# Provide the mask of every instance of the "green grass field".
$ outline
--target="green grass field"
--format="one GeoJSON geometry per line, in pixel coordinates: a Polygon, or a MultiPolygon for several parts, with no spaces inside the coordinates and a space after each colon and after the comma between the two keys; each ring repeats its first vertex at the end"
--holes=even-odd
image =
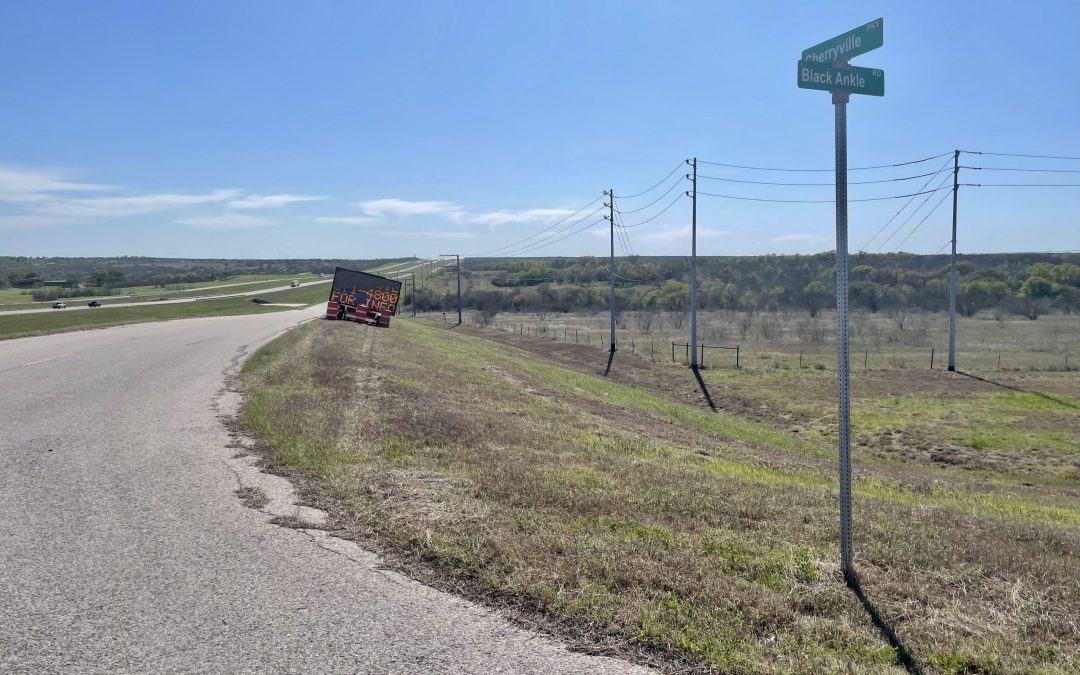
{"type": "MultiPolygon", "coordinates": [[[[987,312],[973,317],[958,317],[957,340],[958,367],[964,371],[987,372],[1080,370],[1080,314],[1049,314],[1034,321],[1017,317],[997,317],[987,312]]],[[[754,369],[816,369],[835,370],[835,314],[826,312],[813,319],[803,313],[755,313],[703,311],[699,313],[699,343],[715,346],[740,346],[740,367],[754,369]]],[[[947,313],[913,313],[901,331],[887,314],[855,313],[851,321],[851,365],[853,369],[929,369],[932,361],[936,370],[947,366],[947,313]]],[[[680,343],[675,350],[675,359],[686,364],[690,327],[687,313],[656,312],[647,322],[643,312],[625,312],[618,316],[617,339],[622,349],[658,362],[672,362],[672,342],[680,343]]],[[[492,319],[491,326],[505,331],[566,342],[607,344],[609,315],[604,311],[590,314],[546,312],[542,314],[501,312],[492,319]]],[[[716,368],[734,368],[735,351],[710,349],[705,352],[704,365],[716,368]]],[[[482,320],[476,311],[466,311],[467,325],[482,325],[482,320]]]]}
{"type": "Polygon", "coordinates": [[[171,304],[158,304],[148,303],[134,307],[107,308],[73,312],[65,310],[30,314],[4,316],[0,313],[0,340],[49,333],[96,328],[133,323],[197,317],[255,313],[279,311],[290,308],[264,305],[252,302],[256,297],[272,303],[313,304],[326,301],[329,286],[321,284],[311,286],[268,293],[262,295],[171,304]]]}
{"type": "Polygon", "coordinates": [[[309,502],[330,511],[337,532],[379,550],[389,565],[496,606],[510,606],[556,630],[672,671],[741,673],[904,672],[903,651],[928,671],[950,673],[1068,673],[1080,671],[1080,437],[1074,381],[1069,373],[1016,374],[997,384],[954,374],[892,370],[859,379],[855,396],[855,561],[866,599],[900,641],[891,645],[839,574],[833,378],[826,371],[761,368],[705,372],[717,412],[709,409],[688,369],[618,354],[610,377],[603,377],[605,349],[468,328],[450,329],[421,320],[396,319],[386,331],[327,321],[306,324],[264,347],[245,364],[246,420],[268,442],[271,464],[300,481],[309,502]]]}

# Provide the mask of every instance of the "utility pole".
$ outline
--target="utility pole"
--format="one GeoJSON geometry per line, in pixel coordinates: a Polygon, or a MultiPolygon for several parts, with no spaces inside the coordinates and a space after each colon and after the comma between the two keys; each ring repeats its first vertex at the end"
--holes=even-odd
{"type": "Polygon", "coordinates": [[[956,253],[957,245],[957,219],[959,159],[960,151],[954,150],[954,173],[953,196],[951,254],[950,273],[949,300],[948,371],[956,371],[956,356],[955,352],[956,334],[956,308],[958,276],[956,253]]]}
{"type": "Polygon", "coordinates": [[[415,297],[417,288],[416,283],[416,276],[414,272],[410,272],[409,275],[411,279],[412,283],[412,291],[409,297],[409,303],[411,307],[413,317],[417,316],[416,315],[416,299],[415,297]]]}
{"type": "Polygon", "coordinates": [[[457,281],[457,301],[458,325],[462,325],[461,286],[461,277],[460,254],[441,254],[440,257],[455,257],[456,261],[457,281]]]}
{"type": "Polygon", "coordinates": [[[691,269],[691,344],[690,348],[691,354],[691,367],[695,369],[699,368],[698,357],[697,308],[697,285],[696,262],[696,216],[697,160],[694,158],[686,161],[693,167],[692,182],[692,246],[691,269]]]}
{"type": "Polygon", "coordinates": [[[608,218],[610,226],[610,261],[609,265],[610,269],[610,352],[614,353],[616,349],[615,286],[615,277],[614,232],[615,223],[614,218],[614,193],[613,189],[604,193],[609,199],[609,213],[608,218]]]}

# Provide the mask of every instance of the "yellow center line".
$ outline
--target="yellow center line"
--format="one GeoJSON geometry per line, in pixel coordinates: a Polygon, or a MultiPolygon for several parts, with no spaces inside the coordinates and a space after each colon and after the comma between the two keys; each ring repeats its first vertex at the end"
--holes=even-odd
{"type": "Polygon", "coordinates": [[[58,359],[75,354],[77,352],[70,352],[66,353],[63,353],[41,359],[20,364],[20,367],[28,367],[37,365],[58,359]]]}

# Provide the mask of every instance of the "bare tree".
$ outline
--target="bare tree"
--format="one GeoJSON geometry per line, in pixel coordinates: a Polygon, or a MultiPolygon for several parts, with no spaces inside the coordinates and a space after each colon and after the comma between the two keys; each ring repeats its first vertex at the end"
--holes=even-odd
{"type": "Polygon", "coordinates": [[[645,310],[641,310],[635,313],[635,318],[638,329],[643,334],[648,334],[651,332],[656,316],[656,312],[650,308],[645,310]]]}
{"type": "Polygon", "coordinates": [[[475,319],[478,326],[483,327],[487,327],[491,325],[498,313],[498,310],[488,308],[479,310],[475,314],[475,319]]]}
{"type": "Polygon", "coordinates": [[[868,317],[867,312],[861,309],[855,311],[850,314],[853,327],[854,327],[856,336],[861,337],[867,325],[868,317]]]}
{"type": "Polygon", "coordinates": [[[775,316],[763,315],[758,322],[758,332],[761,338],[767,342],[773,343],[779,342],[783,334],[783,326],[781,320],[775,316]]]}
{"type": "Polygon", "coordinates": [[[906,305],[897,304],[887,309],[886,312],[887,316],[895,322],[897,329],[901,332],[905,330],[905,325],[911,317],[911,311],[906,305]]]}
{"type": "Polygon", "coordinates": [[[753,310],[748,310],[737,317],[736,324],[737,329],[740,335],[741,339],[745,339],[750,332],[753,325],[753,310]]]}

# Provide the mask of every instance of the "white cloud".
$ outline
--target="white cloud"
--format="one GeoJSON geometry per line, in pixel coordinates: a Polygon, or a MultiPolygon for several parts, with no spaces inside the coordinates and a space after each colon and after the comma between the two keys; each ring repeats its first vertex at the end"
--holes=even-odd
{"type": "Polygon", "coordinates": [[[151,194],[123,197],[93,197],[74,199],[58,199],[46,203],[34,205],[33,210],[43,214],[62,217],[75,218],[108,217],[112,218],[146,214],[186,207],[225,202],[240,195],[240,190],[218,190],[210,193],[200,194],[175,194],[171,193],[151,194]]]}
{"type": "Polygon", "coordinates": [[[493,226],[514,223],[551,223],[573,214],[572,210],[553,208],[536,208],[518,211],[507,211],[503,210],[491,212],[472,214],[467,218],[471,223],[493,226]]]}
{"type": "Polygon", "coordinates": [[[816,234],[790,234],[788,235],[783,235],[771,238],[770,241],[776,243],[815,243],[829,241],[828,237],[816,234]]]}
{"type": "Polygon", "coordinates": [[[69,179],[66,172],[46,168],[26,169],[0,165],[0,203],[13,204],[16,212],[0,215],[0,229],[32,229],[91,221],[107,222],[129,217],[171,212],[189,217],[175,219],[176,223],[194,227],[215,228],[253,228],[272,224],[270,220],[241,213],[223,212],[221,208],[243,210],[278,208],[294,203],[321,200],[326,197],[294,194],[247,194],[245,190],[223,189],[199,193],[170,192],[126,195],[100,194],[117,190],[113,185],[77,182],[69,179]],[[214,213],[199,216],[198,207],[213,207],[214,213]]]}
{"type": "Polygon", "coordinates": [[[228,204],[229,208],[246,209],[279,208],[294,203],[325,200],[327,197],[320,196],[298,195],[289,194],[267,195],[260,195],[256,194],[246,196],[240,199],[233,201],[228,204]]]}
{"type": "Polygon", "coordinates": [[[61,225],[69,222],[63,219],[55,217],[30,214],[21,214],[17,215],[8,215],[0,216],[0,230],[30,230],[61,225]]]}
{"type": "Polygon", "coordinates": [[[435,230],[408,231],[392,230],[385,233],[388,235],[415,238],[421,238],[451,240],[473,239],[476,235],[471,232],[435,230]]]}
{"type": "Polygon", "coordinates": [[[356,225],[373,224],[379,222],[379,218],[372,216],[324,216],[322,217],[316,217],[313,219],[317,222],[333,224],[347,224],[356,225]]]}
{"type": "MultiPolygon", "coordinates": [[[[690,224],[677,227],[665,227],[657,231],[646,232],[635,236],[631,235],[631,241],[640,241],[656,243],[684,242],[689,246],[691,242],[692,230],[690,224]]],[[[698,226],[697,231],[697,239],[702,240],[712,239],[730,234],[730,231],[698,226]]]]}
{"type": "Polygon", "coordinates": [[[392,198],[360,202],[357,206],[368,216],[381,217],[389,216],[394,217],[419,215],[460,213],[460,207],[453,203],[441,201],[411,201],[392,198]]]}
{"type": "Polygon", "coordinates": [[[176,223],[200,228],[215,229],[235,229],[263,227],[273,224],[268,219],[244,214],[224,214],[222,215],[195,217],[176,219],[176,223]]]}
{"type": "Polygon", "coordinates": [[[53,198],[52,192],[99,192],[112,190],[115,186],[100,184],[74,182],[66,179],[62,173],[54,171],[21,169],[8,166],[0,166],[0,201],[11,203],[31,203],[47,201],[53,198]]]}

